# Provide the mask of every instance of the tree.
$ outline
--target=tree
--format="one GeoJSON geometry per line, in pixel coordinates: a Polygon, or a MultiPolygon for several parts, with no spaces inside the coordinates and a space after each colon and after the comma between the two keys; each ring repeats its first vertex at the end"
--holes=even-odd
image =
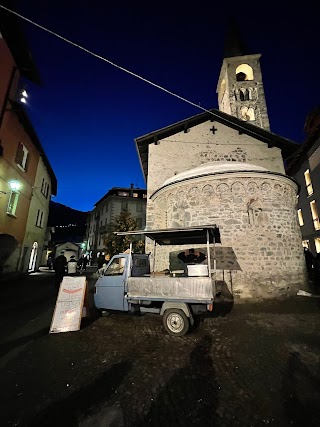
{"type": "Polygon", "coordinates": [[[110,229],[109,233],[104,236],[104,245],[106,249],[107,254],[111,257],[116,254],[121,253],[125,251],[130,248],[130,243],[132,242],[133,251],[137,253],[143,253],[145,246],[143,240],[138,240],[136,236],[118,236],[113,232],[120,231],[133,231],[137,229],[137,223],[128,210],[123,210],[119,215],[115,217],[114,221],[109,225],[110,229]]]}

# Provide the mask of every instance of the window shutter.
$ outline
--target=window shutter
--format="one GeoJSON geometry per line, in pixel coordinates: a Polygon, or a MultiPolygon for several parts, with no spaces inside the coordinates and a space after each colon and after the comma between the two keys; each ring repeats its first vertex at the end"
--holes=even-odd
{"type": "Polygon", "coordinates": [[[20,165],[22,164],[24,152],[23,151],[23,147],[21,143],[19,143],[17,149],[15,160],[16,163],[20,165]]]}
{"type": "Polygon", "coordinates": [[[28,152],[27,157],[25,163],[25,167],[24,168],[25,172],[27,172],[29,164],[29,159],[30,157],[28,152]]]}

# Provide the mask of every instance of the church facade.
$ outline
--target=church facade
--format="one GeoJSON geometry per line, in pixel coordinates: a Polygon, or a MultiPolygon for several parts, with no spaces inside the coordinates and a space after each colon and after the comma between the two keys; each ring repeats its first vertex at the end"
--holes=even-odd
{"type": "MultiPolygon", "coordinates": [[[[235,56],[226,57],[223,62],[217,88],[219,110],[211,110],[186,119],[180,122],[135,139],[136,144],[147,185],[146,229],[173,228],[214,224],[220,228],[221,242],[216,248],[217,270],[217,281],[237,299],[254,299],[293,295],[306,286],[306,270],[296,209],[298,189],[296,182],[285,174],[284,159],[297,150],[298,144],[270,132],[268,116],[264,93],[259,59],[261,55],[249,55],[236,52],[235,56]]],[[[158,269],[168,268],[169,252],[177,248],[158,248],[158,269]]]]}

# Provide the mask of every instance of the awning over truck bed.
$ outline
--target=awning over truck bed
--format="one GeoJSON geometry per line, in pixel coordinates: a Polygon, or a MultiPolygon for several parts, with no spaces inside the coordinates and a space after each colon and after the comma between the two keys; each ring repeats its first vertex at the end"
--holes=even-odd
{"type": "Polygon", "coordinates": [[[143,235],[153,240],[160,245],[182,245],[186,244],[190,245],[201,244],[207,244],[207,238],[209,239],[209,243],[221,243],[220,236],[219,228],[215,225],[211,225],[209,226],[199,226],[184,228],[165,229],[151,230],[140,230],[121,232],[115,232],[115,234],[119,236],[136,235],[143,235]]]}

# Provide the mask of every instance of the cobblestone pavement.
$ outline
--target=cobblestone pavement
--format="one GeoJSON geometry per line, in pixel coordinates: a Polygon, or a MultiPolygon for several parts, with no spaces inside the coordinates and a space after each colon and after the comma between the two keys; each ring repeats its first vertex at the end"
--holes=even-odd
{"type": "Polygon", "coordinates": [[[297,297],[287,300],[257,304],[235,303],[228,314],[207,320],[183,337],[171,337],[166,334],[160,316],[151,314],[137,316],[121,313],[114,313],[91,322],[84,320],[80,331],[48,335],[55,300],[47,281],[34,286],[34,291],[41,289],[42,295],[33,314],[19,306],[20,312],[14,314],[12,304],[9,312],[0,307],[0,331],[4,332],[7,324],[8,332],[0,343],[1,407],[0,426],[135,426],[266,426],[319,426],[320,414],[320,320],[319,316],[320,298],[297,297]],[[25,323],[17,319],[25,316],[25,323]]]}

